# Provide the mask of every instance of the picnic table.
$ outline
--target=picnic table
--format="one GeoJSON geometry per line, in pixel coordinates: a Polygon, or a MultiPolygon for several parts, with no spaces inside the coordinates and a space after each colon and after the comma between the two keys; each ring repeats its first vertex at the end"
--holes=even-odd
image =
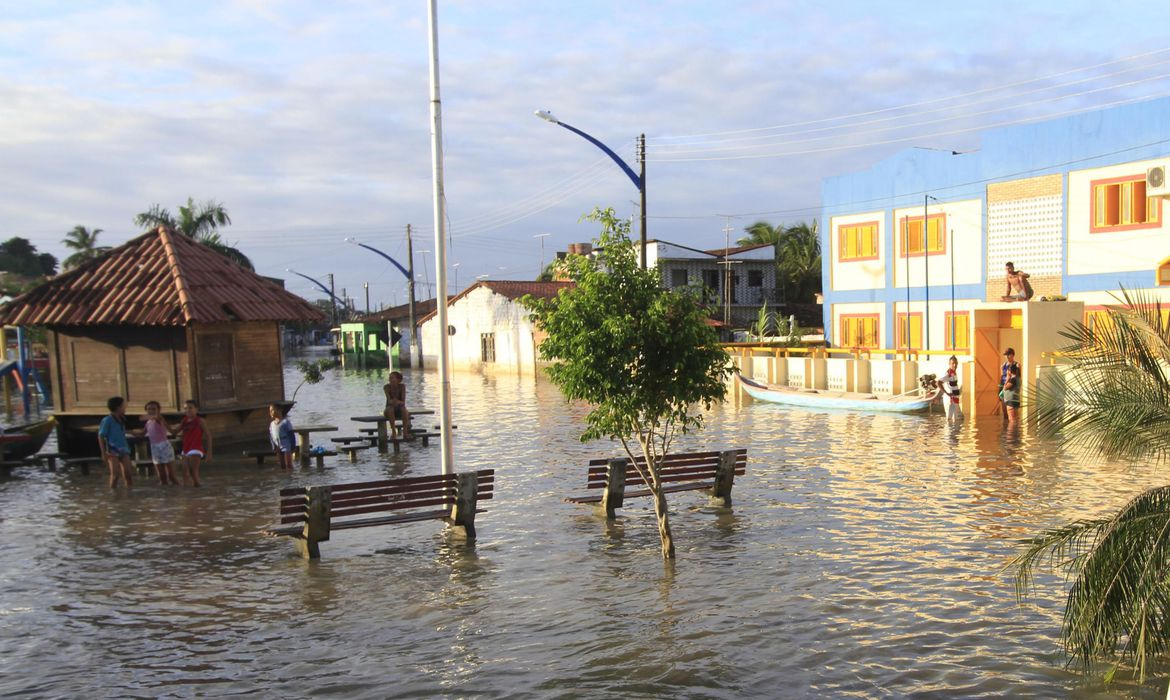
{"type": "MultiPolygon", "coordinates": [[[[388,424],[390,420],[382,414],[350,417],[352,421],[363,423],[375,423],[377,426],[377,448],[380,453],[385,453],[388,448],[388,424]]],[[[426,415],[431,415],[435,411],[427,409],[410,410],[411,416],[426,415]]]]}
{"type": "Polygon", "coordinates": [[[300,426],[294,426],[294,431],[298,437],[298,444],[299,462],[302,467],[308,466],[310,459],[309,451],[310,445],[310,434],[316,432],[332,432],[338,430],[337,426],[325,425],[302,425],[300,426]]]}

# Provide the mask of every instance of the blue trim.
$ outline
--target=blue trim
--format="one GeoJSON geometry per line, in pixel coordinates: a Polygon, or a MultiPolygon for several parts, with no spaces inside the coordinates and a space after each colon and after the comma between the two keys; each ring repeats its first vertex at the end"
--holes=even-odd
{"type": "Polygon", "coordinates": [[[1090,292],[1119,291],[1123,286],[1127,289],[1146,289],[1156,287],[1156,269],[1140,271],[1114,272],[1065,276],[1063,282],[1064,294],[1090,292]]]}

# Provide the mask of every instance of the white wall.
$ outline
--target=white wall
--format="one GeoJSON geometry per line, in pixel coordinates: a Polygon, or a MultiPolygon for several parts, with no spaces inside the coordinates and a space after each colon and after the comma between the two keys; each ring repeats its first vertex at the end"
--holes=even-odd
{"type": "MultiPolygon", "coordinates": [[[[1145,270],[1152,269],[1170,255],[1170,246],[1167,242],[1167,234],[1170,230],[1166,220],[1170,212],[1169,200],[1163,200],[1161,225],[1154,228],[1112,232],[1091,233],[1091,181],[1133,175],[1144,175],[1148,167],[1167,163],[1167,159],[1138,161],[1106,167],[1070,172],[1068,176],[1068,273],[1072,275],[1145,270]]],[[[1151,272],[1150,285],[1155,283],[1151,272]]]]}
{"type": "MultiPolygon", "coordinates": [[[[531,321],[527,320],[529,313],[519,304],[482,286],[471,291],[448,308],[448,322],[456,331],[447,338],[452,369],[489,369],[498,371],[521,372],[534,371],[535,353],[531,321]],[[481,335],[485,333],[495,333],[496,363],[481,362],[481,335]]],[[[437,365],[439,342],[437,316],[433,316],[420,326],[425,367],[433,367],[437,365]]]]}
{"type": "Polygon", "coordinates": [[[922,217],[925,208],[921,205],[894,210],[892,230],[894,256],[893,267],[895,286],[905,288],[908,268],[910,287],[922,287],[926,281],[928,271],[930,285],[935,286],[952,284],[952,259],[954,264],[954,284],[982,284],[982,199],[975,199],[955,202],[938,203],[931,201],[927,211],[931,217],[941,212],[946,215],[944,253],[924,256],[899,257],[900,249],[897,238],[902,217],[922,217]]]}

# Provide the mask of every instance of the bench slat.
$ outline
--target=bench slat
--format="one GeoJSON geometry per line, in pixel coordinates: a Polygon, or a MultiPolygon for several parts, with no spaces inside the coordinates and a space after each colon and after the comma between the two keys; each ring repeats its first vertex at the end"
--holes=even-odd
{"type": "MultiPolygon", "coordinates": [[[[705,452],[682,453],[671,453],[664,456],[664,461],[668,463],[675,462],[682,462],[697,461],[714,458],[717,461],[722,451],[703,451],[705,452]]],[[[588,461],[588,466],[605,466],[611,458],[595,458],[588,461]]],[[[747,452],[747,448],[740,448],[731,451],[736,452],[737,458],[746,457],[747,452]]],[[[638,463],[644,463],[644,457],[639,455],[635,458],[638,463]]]]}
{"type": "Polygon", "coordinates": [[[338,522],[330,522],[330,530],[336,530],[353,529],[387,524],[402,523],[447,518],[449,510],[444,509],[402,514],[357,520],[353,520],[338,522]]]}
{"type": "MultiPolygon", "coordinates": [[[[674,459],[678,455],[669,455],[663,461],[663,467],[690,465],[708,464],[717,465],[719,462],[718,455],[712,459],[708,458],[698,459],[674,459]]],[[[608,459],[601,464],[589,466],[587,472],[591,477],[597,474],[604,475],[608,468],[608,459]]],[[[747,466],[747,457],[746,452],[737,455],[735,464],[747,466]]],[[[637,465],[644,465],[645,460],[640,457],[637,461],[637,465]]],[[[634,471],[635,469],[633,465],[628,465],[627,471],[634,471]]]]}
{"type": "Polygon", "coordinates": [[[437,505],[450,505],[454,503],[454,497],[445,496],[437,498],[397,503],[391,502],[375,505],[354,507],[336,508],[331,509],[331,527],[334,527],[335,519],[362,514],[398,510],[404,510],[437,505]]]}

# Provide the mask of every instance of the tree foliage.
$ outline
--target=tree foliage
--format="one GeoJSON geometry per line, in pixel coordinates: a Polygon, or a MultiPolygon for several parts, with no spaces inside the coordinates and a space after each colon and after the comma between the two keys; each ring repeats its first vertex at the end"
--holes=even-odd
{"type": "MultiPolygon", "coordinates": [[[[1170,651],[1170,486],[1142,492],[1111,517],[1078,521],[1045,531],[1025,542],[1025,548],[1011,565],[1016,571],[1017,594],[1027,595],[1035,571],[1044,567],[1064,571],[1073,581],[1066,602],[1062,638],[1071,663],[1090,676],[1108,662],[1105,678],[1110,679],[1120,663],[1133,662],[1142,681],[1153,658],[1170,651]]],[[[1041,434],[1062,437],[1068,444],[1086,446],[1100,454],[1132,460],[1170,457],[1170,329],[1159,304],[1144,295],[1122,292],[1122,305],[1108,309],[1106,321],[1091,328],[1078,322],[1063,334],[1073,342],[1063,350],[1072,365],[1037,387],[1035,410],[1041,434]]]]}
{"type": "Polygon", "coordinates": [[[156,203],[147,210],[135,216],[134,224],[148,229],[160,226],[165,226],[183,235],[190,237],[250,270],[254,269],[250,260],[232,244],[227,243],[219,232],[220,227],[231,225],[231,218],[225,206],[211,199],[198,205],[189,197],[186,205],[178,207],[179,217],[173,216],[169,210],[156,203]]]}
{"type": "Polygon", "coordinates": [[[97,238],[104,230],[98,229],[89,230],[86,226],[78,225],[66,233],[62,242],[66,247],[74,252],[62,262],[62,267],[67,270],[71,269],[99,256],[110,249],[109,247],[98,247],[97,238]]]}
{"type": "Polygon", "coordinates": [[[774,226],[764,221],[758,221],[743,229],[747,235],[737,240],[738,245],[773,244],[777,270],[777,284],[782,299],[791,302],[815,302],[815,294],[821,291],[821,253],[817,223],[814,219],[811,224],[803,221],[789,226],[781,225],[774,226]]]}
{"type": "Polygon", "coordinates": [[[658,474],[660,462],[677,436],[701,427],[704,418],[694,408],[709,408],[723,397],[731,364],[697,299],[691,294],[662,289],[657,269],[640,269],[638,251],[629,236],[630,222],[616,218],[612,209],[596,209],[584,219],[601,224],[595,257],[569,256],[564,268],[575,285],[551,300],[525,297],[522,301],[547,335],[539,347],[543,358],[552,362],[547,374],[569,400],[587,401],[591,407],[581,441],[608,437],[620,441],[629,459],[640,469],[633,450],[636,444],[645,461],[645,479],[654,494],[664,558],[675,557],[665,500],[658,474]]]}
{"type": "Polygon", "coordinates": [[[326,372],[338,366],[338,362],[334,359],[323,359],[315,361],[298,360],[295,365],[302,375],[302,380],[295,389],[290,400],[295,401],[297,393],[306,384],[314,385],[322,381],[326,372]]]}
{"type": "Polygon", "coordinates": [[[38,252],[36,247],[27,239],[20,237],[13,237],[0,244],[0,271],[7,272],[26,278],[40,278],[55,275],[57,270],[57,259],[51,254],[38,252]]]}

